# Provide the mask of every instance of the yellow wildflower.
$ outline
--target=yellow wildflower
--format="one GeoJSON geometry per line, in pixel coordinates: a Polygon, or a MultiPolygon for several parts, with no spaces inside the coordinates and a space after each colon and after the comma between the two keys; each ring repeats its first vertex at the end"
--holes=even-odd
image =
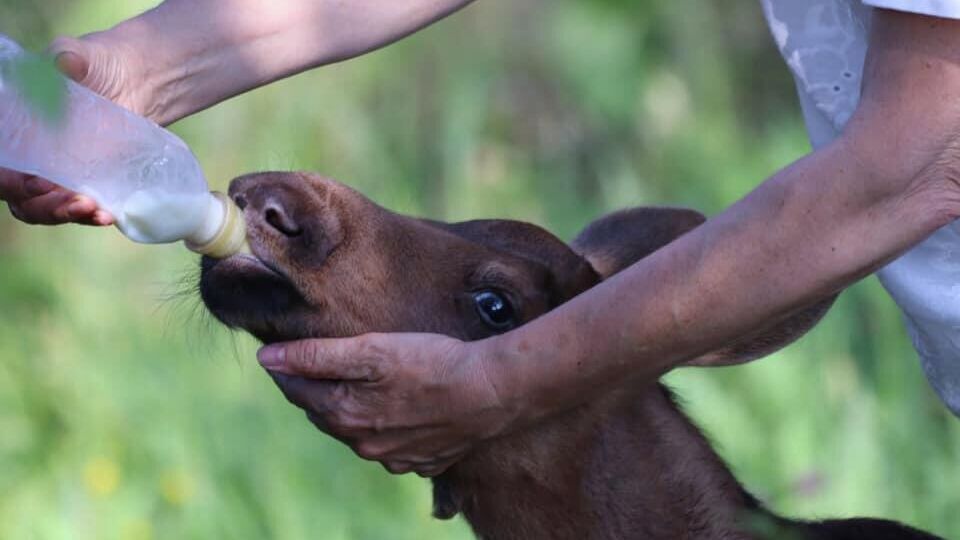
{"type": "Polygon", "coordinates": [[[83,474],[85,487],[90,494],[100,497],[108,497],[116,491],[120,482],[120,470],[117,464],[113,461],[104,457],[97,457],[88,461],[84,468],[83,474]]]}

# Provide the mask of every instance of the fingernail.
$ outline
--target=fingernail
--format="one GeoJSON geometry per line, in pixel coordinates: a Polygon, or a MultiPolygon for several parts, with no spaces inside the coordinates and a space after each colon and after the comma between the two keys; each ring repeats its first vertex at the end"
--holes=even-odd
{"type": "Polygon", "coordinates": [[[272,345],[261,348],[258,354],[258,359],[262,366],[266,368],[274,368],[282,366],[284,364],[285,356],[285,347],[272,345]]]}
{"type": "Polygon", "coordinates": [[[86,61],[79,55],[72,51],[63,51],[56,55],[54,61],[59,71],[75,81],[80,82],[86,77],[88,65],[86,61]]]}
{"type": "Polygon", "coordinates": [[[43,195],[51,191],[55,188],[55,185],[45,180],[35,177],[30,177],[24,181],[24,191],[31,196],[38,196],[43,195]]]}

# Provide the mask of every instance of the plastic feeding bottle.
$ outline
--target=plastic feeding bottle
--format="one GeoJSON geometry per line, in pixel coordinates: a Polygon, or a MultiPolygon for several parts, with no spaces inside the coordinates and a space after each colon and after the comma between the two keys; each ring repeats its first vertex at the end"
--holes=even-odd
{"type": "Polygon", "coordinates": [[[61,118],[50,120],[38,114],[12,81],[17,63],[30,58],[30,54],[0,33],[0,167],[33,174],[90,197],[114,216],[121,232],[133,241],[150,244],[184,241],[190,250],[217,258],[225,258],[243,249],[245,242],[245,228],[241,213],[232,200],[222,194],[210,192],[198,162],[184,142],[172,133],[65,78],[65,104],[61,118]]]}

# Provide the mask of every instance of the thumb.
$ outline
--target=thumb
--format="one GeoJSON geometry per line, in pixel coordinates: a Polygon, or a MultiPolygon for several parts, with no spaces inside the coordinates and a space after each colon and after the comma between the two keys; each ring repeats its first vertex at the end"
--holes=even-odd
{"type": "Polygon", "coordinates": [[[378,380],[382,358],[364,353],[371,349],[363,343],[364,337],[341,339],[311,339],[270,345],[262,348],[258,353],[258,359],[262,366],[269,371],[313,379],[369,381],[378,380]]]}
{"type": "Polygon", "coordinates": [[[89,73],[90,69],[90,52],[86,44],[81,40],[70,37],[59,37],[50,45],[49,50],[50,54],[54,56],[57,68],[65,75],[76,82],[83,84],[89,73]]]}
{"type": "Polygon", "coordinates": [[[112,101],[135,112],[142,113],[141,108],[132,103],[133,96],[127,88],[127,82],[130,76],[128,72],[131,68],[130,61],[125,61],[124,44],[113,44],[103,41],[102,34],[95,33],[79,38],[61,36],[55,39],[48,48],[48,52],[54,56],[57,68],[69,78],[112,101]]]}

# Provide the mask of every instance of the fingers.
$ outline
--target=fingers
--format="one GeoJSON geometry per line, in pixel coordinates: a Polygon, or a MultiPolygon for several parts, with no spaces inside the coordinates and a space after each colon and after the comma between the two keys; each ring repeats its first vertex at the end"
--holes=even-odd
{"type": "Polygon", "coordinates": [[[23,220],[33,224],[54,225],[69,222],[72,217],[83,218],[91,214],[97,208],[94,202],[88,198],[82,197],[62,189],[56,189],[45,194],[27,199],[17,204],[18,210],[23,220]]]}
{"type": "Polygon", "coordinates": [[[258,358],[263,367],[270,371],[314,379],[365,381],[373,382],[380,378],[380,366],[384,363],[379,351],[372,351],[368,341],[371,338],[365,337],[343,339],[305,340],[267,346],[259,351],[258,358]]]}
{"type": "MultiPolygon", "coordinates": [[[[64,221],[52,214],[66,203],[69,194],[54,184],[39,178],[12,171],[0,169],[0,199],[8,202],[12,214],[18,219],[31,224],[58,223],[64,221]]],[[[60,211],[62,217],[66,212],[66,207],[60,211]]]]}
{"type": "Polygon", "coordinates": [[[10,203],[11,210],[18,219],[27,223],[45,225],[56,225],[66,223],[75,223],[99,226],[112,225],[113,219],[109,213],[99,209],[94,201],[88,197],[76,194],[61,188],[56,189],[43,195],[30,198],[20,203],[10,203]]]}
{"type": "Polygon", "coordinates": [[[433,477],[441,474],[464,457],[471,448],[467,443],[450,447],[441,442],[445,439],[433,430],[424,430],[414,435],[400,432],[380,435],[368,435],[352,442],[346,441],[358,456],[366,460],[379,462],[392,474],[402,474],[413,472],[423,477],[433,477]]]}
{"type": "Polygon", "coordinates": [[[432,478],[442,474],[459,460],[459,457],[454,459],[437,460],[421,461],[423,462],[395,460],[380,463],[386,470],[392,474],[405,474],[413,472],[424,478],[432,478]]]}
{"type": "Polygon", "coordinates": [[[316,420],[314,424],[323,431],[330,433],[329,427],[333,422],[325,418],[331,414],[331,406],[335,401],[335,394],[337,390],[337,382],[319,381],[296,376],[277,373],[270,373],[276,384],[289,402],[312,415],[311,421],[316,420]]]}
{"type": "Polygon", "coordinates": [[[459,414],[455,405],[465,400],[463,384],[451,384],[443,368],[458,349],[452,348],[453,340],[426,335],[389,335],[370,334],[356,338],[304,340],[267,346],[259,351],[258,358],[280,387],[289,401],[305,410],[310,421],[322,431],[346,443],[362,458],[379,462],[393,474],[414,472],[422,476],[438,476],[465,455],[478,439],[476,432],[487,433],[487,429],[476,430],[473,425],[477,420],[467,408],[466,414],[459,414]],[[424,369],[421,360],[425,354],[437,365],[432,369],[424,369]]]}
{"type": "Polygon", "coordinates": [[[308,420],[321,431],[348,445],[360,457],[367,460],[379,462],[394,475],[412,472],[424,477],[433,477],[441,474],[465,455],[471,449],[469,444],[448,446],[437,440],[437,429],[378,429],[376,425],[362,417],[350,416],[343,410],[352,408],[348,403],[351,398],[342,392],[345,383],[311,380],[296,376],[272,373],[273,378],[289,402],[304,410],[308,420]]]}
{"type": "Polygon", "coordinates": [[[26,197],[35,197],[47,194],[55,190],[59,189],[57,185],[44,179],[34,176],[25,176],[21,186],[26,197]]]}
{"type": "Polygon", "coordinates": [[[43,179],[7,170],[0,169],[0,200],[8,202],[11,212],[17,219],[30,224],[54,225],[71,222],[90,225],[104,226],[113,224],[114,218],[110,213],[98,208],[96,203],[88,197],[71,192],[43,179]]]}
{"type": "Polygon", "coordinates": [[[16,172],[4,169],[0,169],[0,199],[12,203],[16,203],[22,201],[31,197],[44,194],[54,189],[54,185],[40,179],[16,172]]]}
{"type": "Polygon", "coordinates": [[[98,209],[86,219],[79,220],[76,222],[83,225],[87,225],[101,227],[109,226],[115,224],[115,219],[112,214],[104,210],[98,209]]]}
{"type": "Polygon", "coordinates": [[[415,468],[413,472],[424,478],[433,478],[442,474],[459,461],[459,456],[458,458],[441,461],[428,465],[415,468]]]}

